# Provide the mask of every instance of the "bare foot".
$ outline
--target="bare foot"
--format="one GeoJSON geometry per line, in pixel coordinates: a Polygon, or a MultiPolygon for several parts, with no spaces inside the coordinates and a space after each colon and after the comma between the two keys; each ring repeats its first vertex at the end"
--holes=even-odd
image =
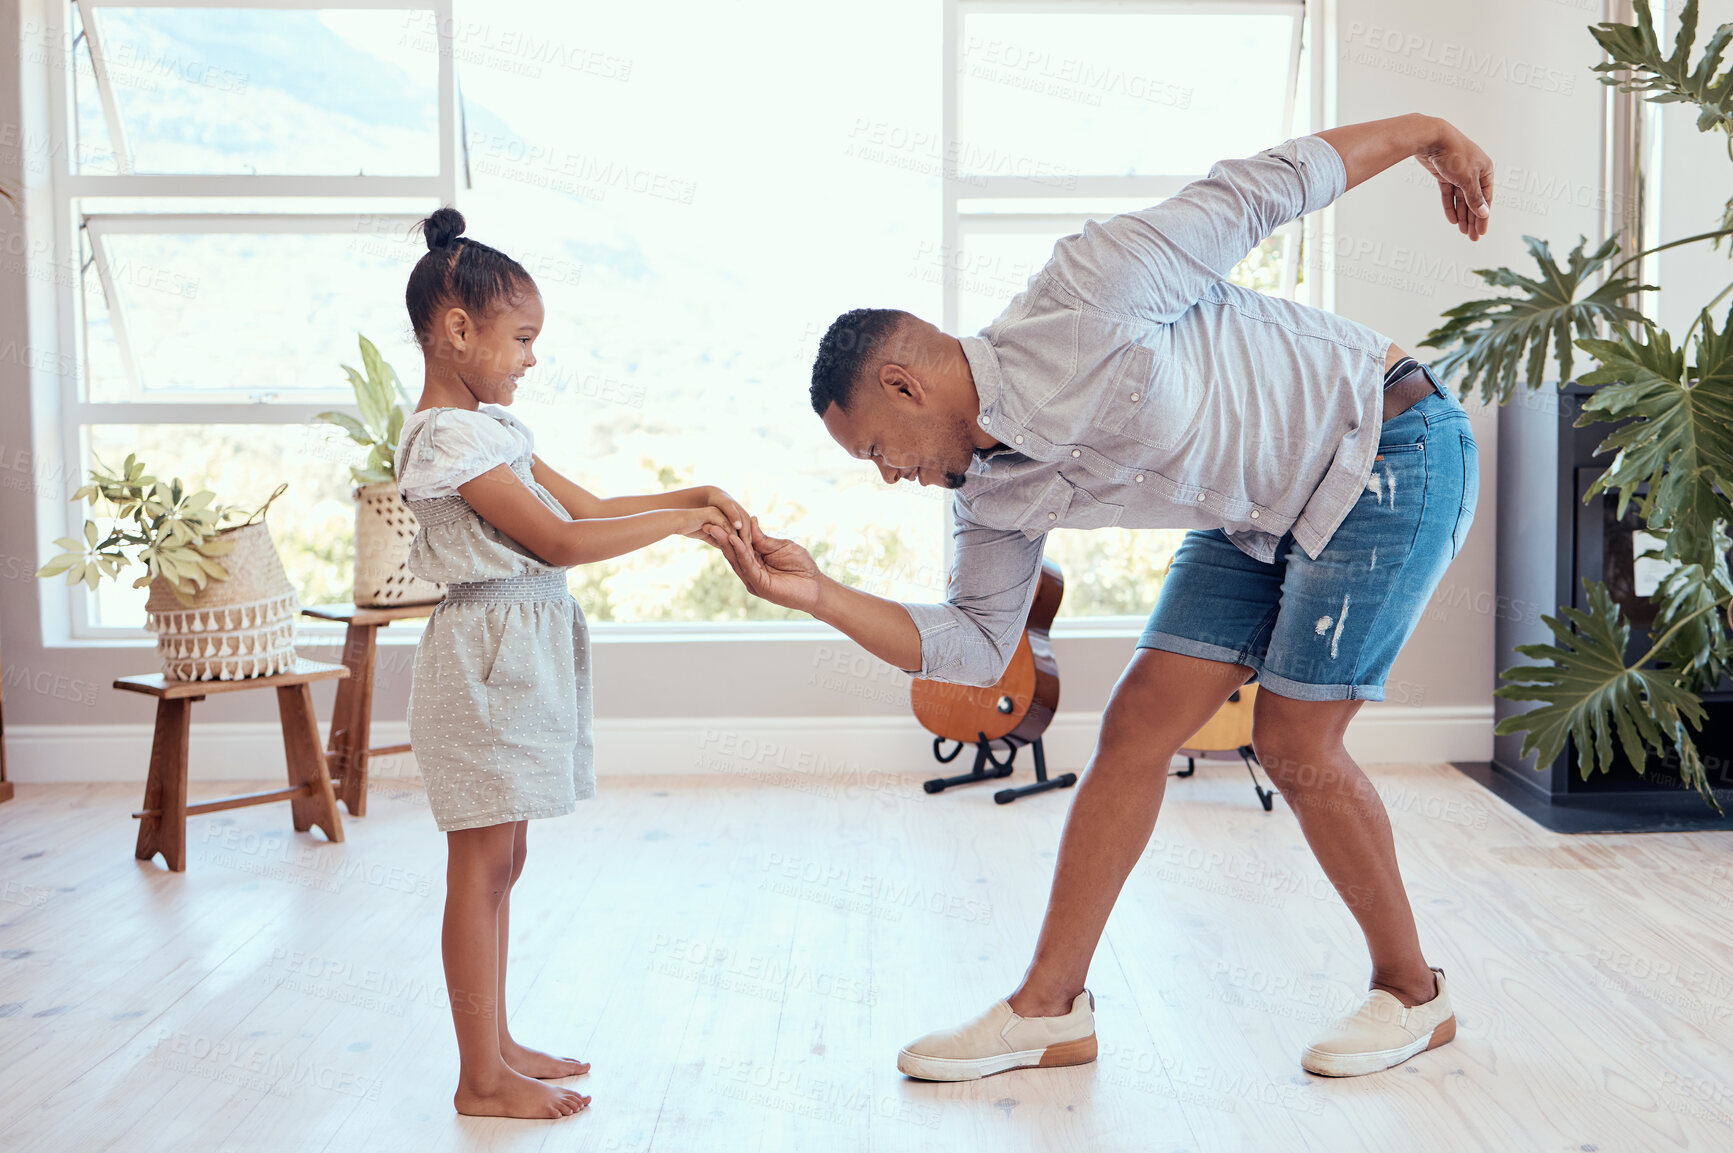
{"type": "Polygon", "coordinates": [[[501,1054],[508,1066],[527,1077],[546,1079],[562,1078],[583,1075],[590,1071],[590,1063],[570,1058],[556,1057],[544,1052],[525,1047],[514,1040],[506,1039],[501,1042],[501,1054]]]}
{"type": "Polygon", "coordinates": [[[507,1069],[500,1078],[485,1085],[470,1086],[461,1082],[453,1097],[457,1113],[474,1116],[496,1116],[539,1119],[555,1119],[575,1114],[590,1104],[590,1098],[560,1087],[555,1087],[507,1069]]]}

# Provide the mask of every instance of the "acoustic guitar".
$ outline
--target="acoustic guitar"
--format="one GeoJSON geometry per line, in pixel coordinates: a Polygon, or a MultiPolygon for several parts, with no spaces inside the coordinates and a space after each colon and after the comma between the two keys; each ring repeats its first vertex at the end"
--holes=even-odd
{"type": "Polygon", "coordinates": [[[1059,701],[1060,679],[1048,636],[1063,597],[1064,579],[1058,564],[1045,559],[1039,578],[1039,584],[1020,640],[1003,675],[993,686],[968,686],[917,678],[911,684],[911,704],[917,720],[934,735],[934,755],[942,764],[954,760],[968,744],[977,746],[974,771],[960,776],[930,780],[923,785],[928,793],[938,793],[949,786],[1009,776],[1019,747],[1034,744],[1037,783],[1017,789],[1004,789],[994,795],[997,803],[1008,803],[1021,795],[1074,785],[1077,777],[1070,772],[1048,781],[1041,738],[1053,717],[1059,701]],[[997,741],[1010,750],[1003,762],[993,755],[991,743],[997,741]],[[945,740],[957,743],[948,754],[941,750],[945,740]]]}

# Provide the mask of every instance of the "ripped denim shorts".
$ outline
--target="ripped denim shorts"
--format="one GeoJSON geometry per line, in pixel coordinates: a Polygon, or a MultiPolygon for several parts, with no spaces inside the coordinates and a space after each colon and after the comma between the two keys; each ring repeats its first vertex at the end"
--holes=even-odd
{"type": "Polygon", "coordinates": [[[1291,532],[1279,540],[1273,565],[1243,554],[1219,529],[1190,531],[1181,543],[1138,646],[1251,666],[1261,686],[1281,696],[1304,700],[1383,700],[1389,671],[1470,529],[1479,492],[1478,450],[1465,409],[1422,364],[1434,391],[1382,425],[1377,455],[1360,498],[1315,560],[1295,545],[1291,532]]]}

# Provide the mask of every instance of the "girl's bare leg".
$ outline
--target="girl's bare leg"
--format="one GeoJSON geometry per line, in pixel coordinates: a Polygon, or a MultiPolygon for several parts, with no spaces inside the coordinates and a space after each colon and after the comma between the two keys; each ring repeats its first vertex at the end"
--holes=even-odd
{"type": "Polygon", "coordinates": [[[448,833],[447,896],[441,946],[460,1059],[460,1075],[453,1105],[462,1114],[552,1119],[576,1113],[585,1104],[580,1095],[521,1074],[505,1063],[500,1046],[502,958],[500,947],[500,913],[511,883],[518,825],[502,824],[448,833]]]}
{"type": "MultiPolygon", "coordinates": [[[[541,1051],[525,1047],[512,1038],[509,1031],[506,1010],[506,979],[509,938],[509,913],[510,891],[522,873],[527,856],[527,821],[517,822],[512,857],[512,866],[507,892],[500,904],[498,919],[498,976],[497,1003],[500,1007],[497,1017],[499,1046],[504,1062],[518,1073],[535,1078],[563,1078],[588,1073],[590,1065],[574,1058],[556,1057],[541,1051]]],[[[580,1099],[586,1106],[590,1101],[590,1097],[580,1095],[580,1099]]]]}

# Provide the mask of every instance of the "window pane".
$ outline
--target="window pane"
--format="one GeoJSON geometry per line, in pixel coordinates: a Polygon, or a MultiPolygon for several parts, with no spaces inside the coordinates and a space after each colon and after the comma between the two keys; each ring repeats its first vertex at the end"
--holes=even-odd
{"type": "MultiPolygon", "coordinates": [[[[928,0],[893,0],[862,19],[858,8],[788,1],[755,5],[752,21],[725,5],[510,6],[510,22],[531,23],[549,40],[632,65],[628,84],[613,70],[564,69],[533,77],[503,61],[462,70],[474,188],[462,194],[470,234],[532,267],[546,303],[547,321],[513,410],[532,428],[545,460],[604,497],[657,490],[664,484],[720,484],[760,516],[764,529],[812,548],[832,574],[898,598],[931,601],[943,598],[944,493],[885,486],[869,463],[849,458],[827,433],[807,397],[818,339],[841,311],[862,306],[900,307],[939,320],[941,283],[926,273],[940,234],[940,78],[935,68],[910,65],[886,84],[885,61],[935,61],[941,27],[928,0]]],[[[592,619],[621,621],[767,618],[791,615],[747,596],[712,549],[679,538],[573,574],[573,586],[592,619]]],[[[479,54],[492,42],[480,36],[458,47],[479,54]]],[[[419,365],[397,364],[406,383],[419,378],[419,365]]]]}
{"type": "MultiPolygon", "coordinates": [[[[437,66],[431,13],[410,11],[263,11],[236,9],[128,9],[103,6],[93,13],[135,172],[199,174],[314,174],[424,175],[438,172],[437,66]]],[[[92,85],[79,86],[81,127],[92,113],[101,120],[92,85]]],[[[95,162],[84,171],[114,171],[95,162]]]]}
{"type": "MultiPolygon", "coordinates": [[[[287,482],[290,488],[272,504],[265,519],[284,566],[304,604],[349,601],[353,591],[354,505],[348,465],[362,463],[362,450],[329,425],[280,426],[97,425],[86,427],[88,452],[110,469],[118,469],[129,453],[135,453],[151,474],[166,481],[178,476],[193,491],[211,489],[219,504],[230,504],[249,514],[268,498],[278,484],[287,482]]],[[[92,624],[113,627],[143,627],[147,589],[132,590],[131,583],[146,570],[136,564],[125,569],[118,580],[104,580],[92,602],[92,624]]],[[[83,505],[81,515],[90,515],[90,506],[83,505]]]]}
{"type": "MultiPolygon", "coordinates": [[[[187,234],[105,233],[102,244],[142,391],[132,396],[113,343],[113,314],[105,327],[98,312],[89,313],[89,393],[94,401],[163,400],[166,393],[237,391],[244,396],[274,395],[287,399],[312,390],[349,390],[340,363],[355,363],[358,330],[383,347],[403,343],[409,328],[402,297],[409,270],[426,248],[419,235],[405,236],[406,226],[397,222],[335,234],[257,233],[187,234]]],[[[95,264],[85,271],[87,298],[102,291],[95,264]]]]}
{"type": "Polygon", "coordinates": [[[1290,57],[1295,14],[980,14],[967,16],[961,38],[958,175],[1023,175],[1027,176],[1201,174],[1217,159],[1247,155],[1281,141],[1291,68],[1290,57]]]}
{"type": "MultiPolygon", "coordinates": [[[[118,170],[97,86],[87,41],[80,37],[75,42],[73,49],[74,138],[79,142],[72,166],[82,173],[112,174],[118,170]]],[[[61,45],[53,45],[54,51],[65,51],[61,45]]]]}
{"type": "Polygon", "coordinates": [[[1154,607],[1165,575],[1185,530],[1060,530],[1048,534],[1045,556],[1059,563],[1066,581],[1059,614],[1063,617],[1128,615],[1147,616],[1154,607]]]}

